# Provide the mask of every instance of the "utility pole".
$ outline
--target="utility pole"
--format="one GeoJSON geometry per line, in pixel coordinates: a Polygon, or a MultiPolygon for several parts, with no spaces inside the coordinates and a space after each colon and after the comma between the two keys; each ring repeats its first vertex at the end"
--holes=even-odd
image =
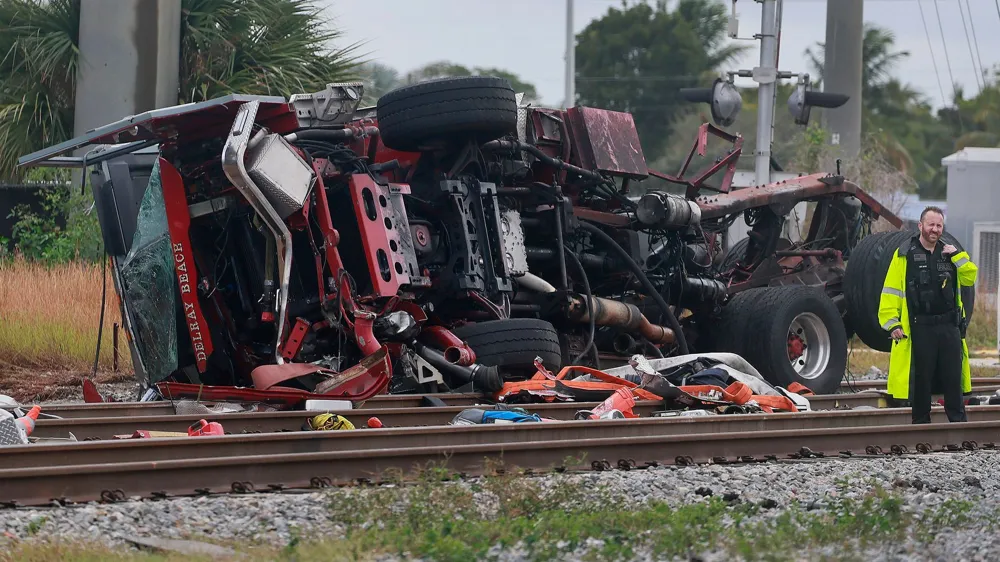
{"type": "MultiPolygon", "coordinates": [[[[181,16],[181,0],[145,0],[141,1],[99,0],[82,0],[80,7],[79,38],[80,60],[75,98],[74,136],[80,136],[90,130],[149,110],[178,104],[181,16]]],[[[81,182],[83,171],[75,169],[72,174],[74,183],[81,182]]],[[[73,153],[79,157],[90,149],[82,148],[73,153]]]]}
{"type": "Polygon", "coordinates": [[[566,43],[565,66],[565,107],[567,108],[575,106],[575,43],[573,11],[573,4],[574,0],[566,0],[566,43]]]}
{"type": "Polygon", "coordinates": [[[851,97],[842,107],[825,109],[823,117],[830,134],[829,143],[840,146],[844,156],[849,158],[859,155],[861,142],[863,60],[862,56],[863,38],[863,0],[827,0],[826,33],[823,87],[825,92],[835,91],[851,97]]]}
{"type": "Polygon", "coordinates": [[[760,65],[752,71],[753,78],[758,84],[758,115],[756,136],[755,165],[755,180],[758,185],[770,184],[770,167],[775,94],[778,75],[777,62],[777,0],[761,0],[762,8],[760,39],[760,65]]]}
{"type": "Polygon", "coordinates": [[[80,7],[79,42],[81,61],[76,92],[74,134],[81,135],[89,130],[138,113],[178,103],[181,6],[180,0],[151,0],[123,2],[116,0],[83,0],[80,7]]]}

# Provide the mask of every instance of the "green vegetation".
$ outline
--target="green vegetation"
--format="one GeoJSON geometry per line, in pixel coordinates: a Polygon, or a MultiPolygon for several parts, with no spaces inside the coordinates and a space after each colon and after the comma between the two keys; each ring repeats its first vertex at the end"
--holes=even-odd
{"type": "MultiPolygon", "coordinates": [[[[443,561],[490,560],[497,548],[517,548],[534,560],[545,560],[580,548],[586,560],[627,560],[639,552],[652,553],[656,559],[695,556],[709,550],[721,551],[731,557],[749,560],[781,560],[811,550],[834,547],[839,560],[864,560],[864,549],[903,544],[911,536],[918,548],[935,540],[936,536],[973,523],[971,501],[948,499],[932,511],[914,513],[905,509],[902,495],[875,486],[858,498],[846,498],[846,487],[820,507],[770,506],[713,496],[702,502],[675,507],[659,501],[643,505],[628,505],[585,483],[568,484],[568,480],[545,484],[537,479],[508,475],[488,477],[469,486],[430,477],[413,486],[361,489],[331,494],[330,518],[344,529],[340,537],[303,537],[298,530],[283,548],[242,544],[233,546],[261,560],[369,560],[383,554],[443,561]]],[[[18,560],[43,560],[72,553],[74,559],[96,559],[98,553],[113,555],[107,548],[81,551],[62,545],[38,546],[24,542],[5,555],[18,560]]],[[[129,560],[164,559],[135,555],[122,558],[129,560]]],[[[975,523],[996,527],[997,517],[975,523]]]]}
{"type": "MultiPolygon", "coordinates": [[[[180,102],[197,101],[233,92],[279,94],[322,89],[329,80],[366,79],[366,104],[397,86],[431,78],[485,74],[504,76],[530,101],[538,99],[536,86],[508,69],[469,67],[443,59],[403,73],[376,61],[363,60],[358,44],[332,48],[344,37],[314,0],[183,0],[180,102]]],[[[727,42],[725,7],[711,0],[682,0],[678,2],[627,2],[610,7],[577,35],[577,104],[631,112],[639,129],[646,157],[654,169],[675,171],[690,148],[697,125],[710,120],[706,106],[679,100],[678,87],[706,86],[745,48],[727,42]]],[[[919,192],[924,198],[942,198],[946,187],[941,158],[965,146],[997,146],[1000,141],[1000,84],[994,74],[976,96],[966,99],[960,89],[945,108],[934,112],[924,96],[893,75],[895,65],[914,54],[896,47],[896,38],[888,31],[868,23],[864,34],[863,119],[865,147],[857,165],[844,161],[844,172],[889,205],[903,193],[919,192]]],[[[0,179],[17,176],[12,164],[18,156],[70,138],[72,131],[80,0],[6,0],[0,8],[0,70],[0,179]]],[[[57,224],[75,223],[59,229],[28,216],[11,240],[28,258],[61,261],[77,250],[83,260],[95,254],[83,241],[98,239],[92,212],[81,220],[69,220],[90,200],[87,193],[79,197],[57,196],[57,224]]],[[[814,109],[812,128],[798,127],[778,102],[772,155],[786,170],[831,171],[835,164],[825,145],[827,134],[816,126],[823,111],[814,109]]],[[[751,166],[758,94],[751,88],[743,90],[744,109],[729,131],[744,134],[743,167],[751,166]]],[[[816,88],[823,85],[823,44],[807,51],[816,88]]],[[[794,86],[788,81],[779,85],[778,100],[785,100],[794,86]]]]}
{"type": "Polygon", "coordinates": [[[702,0],[682,0],[670,11],[665,2],[639,3],[619,8],[611,7],[603,17],[593,21],[577,35],[576,60],[578,104],[628,112],[633,115],[647,158],[659,155],[674,132],[693,141],[694,129],[679,130],[673,126],[676,117],[691,111],[691,104],[680,99],[679,88],[710,85],[715,71],[736,58],[746,47],[723,44],[728,21],[724,4],[702,0]]]}
{"type": "MultiPolygon", "coordinates": [[[[334,50],[328,46],[342,35],[322,17],[322,7],[310,0],[183,0],[182,8],[179,103],[197,101],[231,93],[290,95],[295,92],[321,90],[327,82],[352,78],[360,61],[355,55],[356,45],[334,50]]],[[[80,0],[5,0],[0,3],[0,135],[0,178],[18,177],[24,172],[14,168],[17,157],[72,138],[76,80],[80,61],[79,38],[80,0]]]]}

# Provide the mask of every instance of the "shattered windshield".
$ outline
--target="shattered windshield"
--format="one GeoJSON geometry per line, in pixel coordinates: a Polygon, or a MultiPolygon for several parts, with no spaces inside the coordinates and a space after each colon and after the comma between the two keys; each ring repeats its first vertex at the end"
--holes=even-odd
{"type": "Polygon", "coordinates": [[[177,367],[177,339],[175,291],[176,278],[174,273],[169,233],[162,190],[158,159],[153,167],[149,182],[141,203],[137,221],[137,228],[131,249],[122,262],[121,271],[124,298],[128,305],[135,328],[136,344],[146,371],[146,384],[155,384],[170,375],[177,367]]]}

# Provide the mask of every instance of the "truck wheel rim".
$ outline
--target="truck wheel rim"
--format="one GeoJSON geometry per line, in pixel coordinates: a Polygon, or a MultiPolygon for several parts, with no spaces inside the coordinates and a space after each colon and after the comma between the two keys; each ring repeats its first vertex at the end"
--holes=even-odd
{"type": "Polygon", "coordinates": [[[824,323],[816,314],[809,312],[798,314],[791,322],[787,336],[787,348],[789,362],[794,371],[801,377],[809,380],[817,378],[826,370],[831,354],[831,348],[829,331],[824,323]]]}

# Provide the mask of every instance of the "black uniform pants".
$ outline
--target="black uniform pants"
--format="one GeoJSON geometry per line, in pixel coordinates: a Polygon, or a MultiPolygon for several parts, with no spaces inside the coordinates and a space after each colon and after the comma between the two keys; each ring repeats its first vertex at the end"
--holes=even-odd
{"type": "Polygon", "coordinates": [[[962,374],[963,352],[961,336],[958,327],[951,323],[920,324],[919,321],[913,323],[911,330],[911,364],[909,394],[912,412],[912,423],[918,424],[931,422],[932,387],[942,388],[945,410],[949,422],[962,422],[967,421],[962,392],[962,374]]]}

